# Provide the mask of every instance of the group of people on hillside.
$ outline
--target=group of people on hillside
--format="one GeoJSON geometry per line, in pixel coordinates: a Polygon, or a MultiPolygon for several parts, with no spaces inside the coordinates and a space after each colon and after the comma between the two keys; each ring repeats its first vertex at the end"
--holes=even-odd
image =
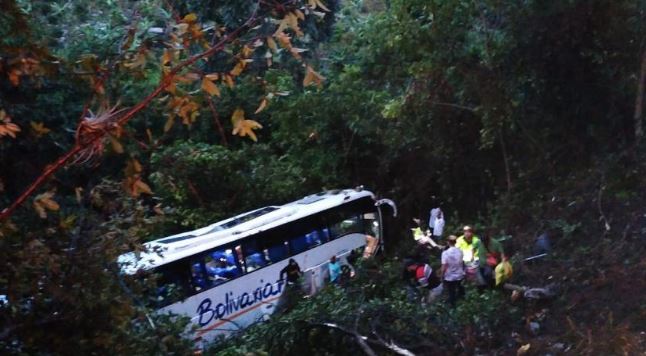
{"type": "MultiPolygon", "coordinates": [[[[418,256],[405,259],[403,277],[408,282],[411,289],[426,291],[423,301],[429,303],[436,299],[446,291],[450,305],[455,306],[458,300],[465,295],[465,280],[474,281],[480,291],[496,287],[495,267],[507,260],[502,244],[485,231],[481,236],[476,235],[472,227],[464,226],[462,236],[451,235],[443,240],[444,223],[444,214],[440,208],[435,208],[430,211],[429,228],[423,232],[420,220],[414,219],[417,226],[412,229],[415,240],[422,246],[430,246],[442,248],[441,259],[441,268],[436,272],[428,263],[418,256]],[[438,244],[435,240],[445,242],[445,246],[438,244]]],[[[298,282],[303,273],[295,259],[290,259],[287,265],[280,273],[280,279],[287,281],[287,290],[299,290],[301,286],[298,282]]],[[[327,270],[330,283],[334,285],[342,284],[343,276],[351,274],[351,268],[341,264],[336,256],[332,256],[329,261],[327,270]]],[[[357,258],[356,250],[351,252],[347,258],[348,264],[353,265],[357,258]]]]}
{"type": "MultiPolygon", "coordinates": [[[[465,279],[474,281],[480,291],[495,287],[496,283],[494,271],[499,264],[507,260],[502,244],[485,232],[481,237],[476,235],[471,226],[464,226],[462,236],[449,235],[446,239],[447,244],[441,255],[441,268],[438,274],[435,274],[429,264],[412,258],[406,260],[404,270],[404,279],[416,287],[428,290],[428,296],[424,299],[429,302],[436,298],[446,289],[450,306],[455,306],[457,301],[465,295],[464,284],[465,279]]],[[[424,243],[423,239],[416,237],[417,243],[424,243]]],[[[437,234],[433,233],[436,238],[441,238],[441,233],[437,234]]],[[[438,246],[435,242],[431,238],[431,242],[438,246]]],[[[415,237],[416,229],[412,231],[415,237]]]]}

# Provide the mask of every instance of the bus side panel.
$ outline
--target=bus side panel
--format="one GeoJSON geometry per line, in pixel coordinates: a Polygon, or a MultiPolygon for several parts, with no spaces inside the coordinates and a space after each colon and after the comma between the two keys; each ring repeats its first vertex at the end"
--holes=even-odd
{"type": "MultiPolygon", "coordinates": [[[[252,324],[265,319],[274,312],[286,287],[285,282],[280,279],[280,272],[287,264],[289,260],[283,260],[247,274],[226,283],[190,297],[182,302],[170,305],[160,310],[161,313],[170,312],[191,317],[191,324],[198,328],[193,335],[198,340],[205,342],[239,331],[252,324]]],[[[313,248],[293,256],[303,272],[302,287],[306,293],[312,294],[320,290],[329,279],[328,268],[329,259],[335,254],[342,264],[347,264],[347,255],[354,249],[365,246],[365,235],[361,233],[352,233],[313,248]]]]}
{"type": "Polygon", "coordinates": [[[211,340],[220,335],[225,336],[231,333],[239,331],[252,324],[263,319],[268,315],[272,313],[278,300],[284,291],[285,283],[280,280],[280,272],[287,264],[287,259],[247,274],[198,294],[192,296],[181,302],[163,308],[160,312],[170,312],[191,317],[191,322],[197,329],[194,335],[195,339],[206,341],[211,340]]]}

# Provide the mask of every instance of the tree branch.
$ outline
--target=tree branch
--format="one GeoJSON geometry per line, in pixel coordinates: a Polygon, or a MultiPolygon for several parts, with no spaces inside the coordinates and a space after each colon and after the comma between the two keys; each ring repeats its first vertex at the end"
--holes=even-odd
{"type": "Polygon", "coordinates": [[[634,127],[635,143],[639,143],[643,134],[643,120],[642,116],[643,110],[644,92],[644,88],[646,80],[646,48],[642,54],[641,67],[636,97],[635,111],[634,116],[634,127]]]}
{"type": "Polygon", "coordinates": [[[501,128],[500,127],[498,131],[503,157],[504,163],[507,182],[507,191],[508,197],[511,193],[512,185],[510,168],[509,163],[509,159],[507,151],[507,148],[504,139],[503,132],[501,128]]]}
{"type": "MultiPolygon", "coordinates": [[[[245,23],[235,30],[225,36],[215,45],[203,52],[195,55],[174,67],[170,71],[161,81],[157,88],[136,105],[130,109],[116,121],[116,126],[123,126],[139,112],[149,105],[151,101],[166,89],[173,82],[173,77],[183,69],[195,63],[199,60],[211,56],[217,52],[222,50],[226,44],[239,37],[243,30],[250,28],[258,21],[256,8],[250,17],[245,23]]],[[[86,148],[105,138],[107,133],[104,131],[102,135],[97,135],[90,140],[83,142],[78,142],[64,155],[57,160],[52,164],[47,166],[42,174],[33,182],[28,187],[11,205],[0,212],[0,221],[4,220],[11,216],[16,209],[30,196],[52,175],[57,171],[68,164],[71,159],[86,148]]]]}
{"type": "Polygon", "coordinates": [[[218,130],[225,148],[226,147],[228,146],[228,141],[222,125],[215,107],[215,105],[211,97],[208,97],[208,103],[213,116],[214,122],[218,130]]]}
{"type": "Polygon", "coordinates": [[[477,108],[473,108],[457,104],[440,102],[433,102],[430,104],[434,105],[445,106],[459,109],[468,111],[473,112],[475,113],[477,110],[477,108]]]}
{"type": "Polygon", "coordinates": [[[415,354],[408,350],[399,346],[392,342],[387,342],[380,338],[377,340],[372,340],[367,337],[362,335],[357,332],[348,329],[336,324],[332,323],[311,323],[311,325],[316,326],[321,326],[341,331],[342,332],[354,336],[362,350],[368,355],[376,355],[375,351],[367,344],[370,343],[377,345],[382,346],[400,355],[409,356],[414,356],[415,354]]]}
{"type": "Polygon", "coordinates": [[[315,323],[311,325],[322,326],[338,330],[350,335],[354,336],[362,350],[369,356],[374,356],[378,355],[375,352],[366,342],[369,339],[365,336],[363,336],[358,333],[345,328],[336,324],[332,323],[322,323],[315,323]]]}

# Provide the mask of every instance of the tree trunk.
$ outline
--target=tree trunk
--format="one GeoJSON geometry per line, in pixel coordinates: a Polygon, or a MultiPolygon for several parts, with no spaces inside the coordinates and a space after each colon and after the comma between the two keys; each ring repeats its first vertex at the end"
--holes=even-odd
{"type": "Polygon", "coordinates": [[[502,129],[499,128],[498,132],[502,151],[505,168],[506,177],[507,183],[507,195],[509,196],[511,193],[512,185],[510,168],[509,163],[509,159],[505,142],[503,136],[503,134],[502,129]]]}
{"type": "Polygon", "coordinates": [[[635,131],[634,133],[635,137],[635,143],[638,144],[643,136],[643,118],[642,118],[644,99],[644,89],[646,78],[646,49],[642,53],[641,68],[640,72],[636,99],[634,119],[635,131]]]}

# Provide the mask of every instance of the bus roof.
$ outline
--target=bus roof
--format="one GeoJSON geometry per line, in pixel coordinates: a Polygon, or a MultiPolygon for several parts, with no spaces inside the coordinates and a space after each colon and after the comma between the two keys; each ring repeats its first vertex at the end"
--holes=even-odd
{"type": "Polygon", "coordinates": [[[129,252],[119,256],[118,261],[122,271],[127,274],[133,274],[140,270],[147,270],[242,239],[246,237],[299,219],[364,197],[376,198],[372,192],[360,189],[347,189],[343,190],[332,190],[310,195],[300,199],[281,206],[268,206],[235,216],[195,230],[178,234],[148,242],[144,244],[146,251],[141,253],[129,252]]]}

